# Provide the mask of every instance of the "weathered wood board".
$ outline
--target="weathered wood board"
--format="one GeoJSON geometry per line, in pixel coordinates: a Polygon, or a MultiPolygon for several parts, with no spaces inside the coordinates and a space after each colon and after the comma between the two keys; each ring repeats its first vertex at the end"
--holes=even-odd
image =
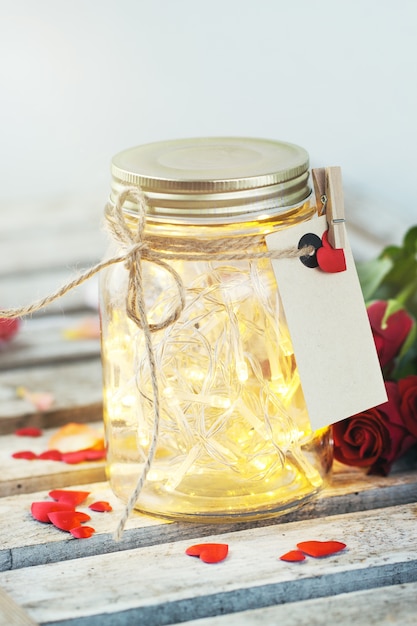
{"type": "MultiPolygon", "coordinates": [[[[387,477],[368,476],[365,472],[336,464],[332,481],[316,500],[279,518],[250,523],[208,524],[170,522],[133,512],[119,544],[112,537],[124,506],[112,493],[106,480],[104,462],[69,465],[60,462],[15,460],[10,456],[17,450],[43,451],[56,428],[70,421],[102,425],[102,391],[99,338],[68,339],[67,330],[78,329],[85,319],[97,318],[97,279],[23,321],[19,334],[0,351],[0,625],[97,626],[158,625],[188,623],[192,626],[254,626],[261,623],[294,626],[337,623],[346,626],[358,623],[403,626],[416,623],[417,537],[417,449],[387,477]],[[90,513],[95,535],[80,541],[48,524],[39,523],[30,516],[31,502],[48,499],[49,490],[60,487],[91,491],[87,502],[77,508],[87,512],[90,501],[106,500],[114,507],[112,513],[90,513]],[[290,564],[279,561],[280,554],[294,548],[298,541],[308,539],[335,539],[346,542],[348,549],[331,557],[290,564]],[[231,552],[223,563],[208,565],[183,553],[190,544],[215,541],[228,542],[231,552]],[[49,392],[55,400],[48,410],[40,410],[17,393],[19,386],[33,392],[49,392]],[[42,427],[45,433],[38,439],[18,438],[14,433],[16,428],[29,425],[42,427]]],[[[96,201],[68,198],[52,203],[2,207],[0,238],[0,307],[20,306],[44,296],[101,258],[108,243],[101,229],[103,198],[96,201]]],[[[366,215],[348,224],[353,250],[365,257],[376,254],[385,242],[381,238],[382,229],[366,228],[366,215]]]]}
{"type": "MultiPolygon", "coordinates": [[[[289,523],[284,526],[276,525],[211,536],[210,540],[229,544],[229,554],[226,560],[214,566],[183,554],[190,542],[182,540],[80,559],[29,567],[0,573],[0,586],[38,622],[52,624],[74,624],[82,618],[91,625],[115,624],[114,614],[124,615],[124,623],[145,623],[149,626],[174,623],[185,618],[194,619],[226,612],[230,613],[286,602],[291,597],[291,602],[417,581],[417,536],[415,532],[417,504],[401,506],[289,523]],[[330,557],[319,559],[308,558],[302,563],[290,564],[279,561],[279,557],[305,539],[345,541],[347,549],[330,557]],[[77,589],[81,591],[73,601],[77,589]]],[[[196,537],[193,543],[201,543],[205,539],[196,537]]]]}

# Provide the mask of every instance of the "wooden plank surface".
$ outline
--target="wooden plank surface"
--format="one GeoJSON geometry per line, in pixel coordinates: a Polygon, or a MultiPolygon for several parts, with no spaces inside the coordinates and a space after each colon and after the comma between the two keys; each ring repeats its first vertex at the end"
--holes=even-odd
{"type": "MultiPolygon", "coordinates": [[[[100,346],[98,338],[67,339],[66,330],[77,328],[86,318],[97,317],[97,283],[96,279],[25,321],[15,339],[0,351],[0,624],[44,624],[50,626],[112,626],[177,624],[186,622],[193,626],[233,626],[278,623],[287,626],[338,623],[349,626],[353,623],[407,625],[413,621],[416,604],[417,554],[415,523],[417,516],[417,450],[412,450],[389,477],[369,476],[362,471],[336,464],[332,481],[317,499],[288,514],[272,520],[218,525],[170,522],[134,513],[128,521],[122,541],[116,544],[112,536],[124,506],[109,489],[102,462],[71,465],[49,461],[24,461],[10,458],[13,450],[30,449],[41,452],[57,427],[70,421],[102,423],[100,346]],[[55,487],[80,488],[91,492],[86,504],[77,508],[87,511],[92,500],[108,500],[115,509],[110,513],[90,513],[96,534],[88,540],[78,540],[48,524],[41,524],[30,516],[31,502],[48,499],[48,491],[55,487]],[[331,557],[290,564],[281,562],[278,557],[304,539],[336,539],[347,542],[348,550],[331,557]],[[212,566],[183,554],[188,544],[216,540],[229,543],[230,553],[226,561],[212,566]],[[31,391],[43,391],[53,394],[54,404],[42,412],[15,392],[20,385],[31,391]],[[42,438],[29,440],[14,436],[15,428],[32,424],[45,429],[42,438]]],[[[96,201],[67,198],[54,203],[12,207],[2,213],[0,235],[0,304],[7,307],[21,305],[43,296],[101,258],[107,244],[101,228],[103,199],[96,201]]],[[[377,254],[385,242],[374,228],[367,230],[364,215],[349,224],[353,247],[361,258],[377,254]]]]}
{"type": "Polygon", "coordinates": [[[288,626],[317,626],[337,624],[341,626],[391,626],[396,623],[406,626],[415,626],[416,622],[417,596],[417,583],[407,583],[376,589],[339,594],[334,596],[281,604],[264,608],[196,620],[187,621],[187,626],[247,626],[283,625],[288,626]]]}
{"type": "MultiPolygon", "coordinates": [[[[345,472],[341,465],[331,484],[317,499],[290,513],[270,520],[212,525],[213,524],[168,522],[134,512],[128,522],[122,541],[118,544],[111,539],[124,506],[105,482],[93,483],[86,481],[75,482],[80,476],[93,478],[96,471],[104,474],[103,466],[99,464],[63,467],[61,463],[47,462],[15,461],[35,469],[37,464],[50,467],[50,472],[35,476],[29,482],[21,476],[23,495],[4,497],[1,502],[3,515],[0,519],[0,535],[3,539],[0,549],[0,570],[35,565],[58,560],[125,550],[140,546],[165,543],[182,538],[193,539],[199,536],[211,537],[213,531],[220,535],[235,530],[244,530],[274,525],[284,525],[290,522],[317,519],[321,517],[368,510],[402,504],[417,502],[416,475],[414,470],[400,472],[387,478],[367,476],[359,470],[345,472]],[[79,551],[75,552],[65,533],[60,533],[48,525],[40,524],[31,518],[30,509],[31,502],[49,499],[47,493],[52,487],[74,487],[91,492],[87,505],[94,500],[104,500],[111,503],[114,511],[110,514],[94,516],[94,526],[96,530],[94,541],[80,542],[79,551]],[[33,492],[32,485],[38,484],[48,484],[46,490],[33,492]],[[14,534],[8,534],[9,519],[14,521],[14,534]],[[55,546],[54,550],[49,549],[51,544],[55,546]]],[[[87,513],[88,508],[78,507],[87,513]]]]}
{"type": "Polygon", "coordinates": [[[0,434],[8,434],[23,426],[52,427],[62,425],[68,422],[102,421],[102,378],[101,363],[98,356],[75,362],[34,367],[26,367],[0,371],[0,434]],[[34,404],[17,391],[22,387],[31,392],[44,392],[52,395],[53,401],[51,407],[43,411],[39,411],[34,404]]]}
{"type": "MultiPolygon", "coordinates": [[[[51,624],[114,624],[116,612],[120,624],[141,623],[153,626],[189,619],[262,607],[291,600],[298,601],[361,590],[417,581],[417,536],[415,532],[417,504],[396,507],[296,522],[217,535],[213,533],[211,540],[229,543],[229,556],[221,564],[209,565],[184,553],[190,541],[180,541],[109,554],[24,568],[0,573],[0,586],[38,622],[51,624]],[[348,549],[329,558],[317,559],[308,558],[303,563],[289,564],[279,560],[278,556],[295,547],[298,542],[309,539],[345,541],[348,549]],[[74,603],[74,592],[80,590],[74,603]]],[[[200,543],[199,537],[193,543],[200,543]]]]}

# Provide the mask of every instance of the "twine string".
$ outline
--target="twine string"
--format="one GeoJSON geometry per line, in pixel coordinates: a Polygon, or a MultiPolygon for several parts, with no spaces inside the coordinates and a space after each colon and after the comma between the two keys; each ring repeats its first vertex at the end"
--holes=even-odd
{"type": "Polygon", "coordinates": [[[145,462],[134,489],[129,498],[114,534],[116,542],[121,539],[125,525],[139,497],[154,459],[158,440],[160,420],[160,400],[156,364],[152,341],[152,333],[168,327],[178,320],[185,306],[186,298],[184,285],[181,277],[168,261],[177,260],[202,261],[228,261],[262,259],[300,258],[314,253],[314,246],[306,246],[300,249],[295,247],[281,250],[255,250],[264,243],[263,237],[258,235],[241,238],[218,238],[212,241],[180,238],[169,239],[145,233],[148,204],[143,193],[138,187],[125,187],[116,197],[114,204],[108,203],[105,209],[105,225],[112,238],[118,245],[120,253],[99,262],[42,299],[22,307],[7,309],[0,309],[0,317],[11,318],[26,316],[46,307],[103,270],[115,264],[124,263],[128,273],[128,285],[126,301],[126,311],[128,316],[144,333],[146,353],[150,369],[154,415],[151,441],[145,462]],[[178,301],[175,309],[158,323],[149,323],[145,303],[142,269],[142,261],[147,261],[158,265],[171,275],[177,288],[178,301]],[[129,226],[122,208],[129,199],[137,206],[136,229],[129,226]]]}

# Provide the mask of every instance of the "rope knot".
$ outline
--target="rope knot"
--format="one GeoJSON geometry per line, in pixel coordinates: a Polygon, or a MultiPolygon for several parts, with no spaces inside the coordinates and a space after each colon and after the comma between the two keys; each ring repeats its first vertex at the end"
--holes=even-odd
{"type": "Polygon", "coordinates": [[[180,316],[185,306],[185,289],[181,277],[173,267],[161,259],[152,249],[145,238],[146,215],[147,203],[143,192],[137,188],[129,187],[118,195],[114,204],[108,204],[105,209],[106,225],[112,236],[126,252],[124,264],[129,273],[126,309],[129,318],[142,330],[147,327],[151,333],[164,329],[173,324],[180,316]],[[158,323],[148,323],[145,307],[145,301],[143,287],[142,261],[148,261],[161,267],[173,277],[178,293],[178,302],[174,310],[158,323]],[[137,215],[135,215],[136,230],[130,227],[123,212],[123,207],[128,200],[133,201],[137,208],[137,215]]]}

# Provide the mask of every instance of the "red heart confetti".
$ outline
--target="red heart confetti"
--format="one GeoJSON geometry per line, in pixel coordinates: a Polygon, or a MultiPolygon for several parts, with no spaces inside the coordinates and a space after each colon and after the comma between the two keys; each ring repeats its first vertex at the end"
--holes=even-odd
{"type": "Polygon", "coordinates": [[[318,265],[322,271],[329,273],[336,273],[346,271],[346,262],[343,248],[333,248],[328,241],[328,231],[323,232],[322,240],[323,246],[318,249],[316,253],[318,265]]]}
{"type": "Polygon", "coordinates": [[[62,457],[62,453],[58,450],[47,450],[39,454],[37,458],[43,460],[61,461],[62,457]]]}
{"type": "Polygon", "coordinates": [[[70,511],[75,509],[69,505],[70,504],[51,501],[43,501],[39,502],[33,502],[31,505],[31,513],[33,517],[37,520],[41,522],[51,523],[48,514],[59,511],[70,511]]]}
{"type": "Polygon", "coordinates": [[[85,457],[84,451],[73,451],[75,452],[71,452],[63,453],[61,459],[64,463],[71,464],[76,464],[84,462],[86,460],[85,457]]]}
{"type": "Polygon", "coordinates": [[[306,557],[305,556],[301,550],[292,550],[288,552],[279,557],[281,561],[293,562],[297,562],[304,561],[306,557]]]}
{"type": "Polygon", "coordinates": [[[228,544],[214,543],[207,543],[205,544],[197,544],[190,547],[185,550],[186,554],[190,556],[196,556],[200,558],[203,562],[210,563],[215,563],[219,562],[223,560],[227,557],[228,551],[228,544]]]}
{"type": "Polygon", "coordinates": [[[58,528],[65,531],[70,531],[71,529],[79,527],[82,522],[90,520],[92,518],[87,514],[82,512],[71,510],[73,511],[58,511],[49,513],[48,516],[53,525],[58,528]]]}
{"type": "Polygon", "coordinates": [[[94,533],[95,529],[89,526],[77,526],[79,527],[71,528],[69,531],[75,538],[80,539],[87,538],[91,537],[94,533]]]}
{"type": "Polygon", "coordinates": [[[4,341],[5,342],[10,341],[14,335],[18,332],[20,325],[20,319],[16,318],[12,319],[6,318],[0,318],[0,343],[4,341]]]}
{"type": "Polygon", "coordinates": [[[318,541],[312,540],[310,541],[301,542],[297,544],[297,548],[306,554],[312,557],[319,558],[331,555],[336,553],[346,548],[346,544],[338,541],[318,541]]]}
{"type": "Polygon", "coordinates": [[[15,435],[25,437],[38,437],[42,435],[42,430],[38,428],[34,427],[22,427],[24,428],[20,428],[15,431],[15,435]]]}
{"type": "Polygon", "coordinates": [[[84,460],[89,461],[101,460],[106,458],[106,450],[104,449],[96,449],[92,448],[90,449],[86,449],[84,452],[84,460]]]}
{"type": "Polygon", "coordinates": [[[21,452],[16,452],[12,454],[12,457],[16,459],[20,459],[33,460],[38,458],[36,454],[34,452],[30,451],[19,451],[21,452]]]}
{"type": "Polygon", "coordinates": [[[113,510],[111,505],[108,502],[104,501],[98,501],[89,505],[89,509],[90,509],[96,512],[109,512],[113,510]]]}
{"type": "Polygon", "coordinates": [[[58,489],[50,491],[48,495],[56,501],[70,503],[74,508],[86,500],[90,492],[84,491],[58,489]]]}
{"type": "Polygon", "coordinates": [[[67,452],[62,454],[62,461],[68,464],[76,464],[88,461],[100,460],[105,458],[106,454],[105,450],[89,449],[81,450],[67,452]]]}

